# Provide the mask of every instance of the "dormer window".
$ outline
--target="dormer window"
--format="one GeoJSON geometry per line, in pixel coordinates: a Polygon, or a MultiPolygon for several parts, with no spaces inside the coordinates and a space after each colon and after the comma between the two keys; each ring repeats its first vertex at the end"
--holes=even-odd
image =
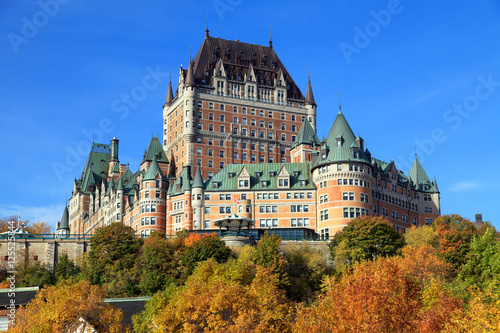
{"type": "Polygon", "coordinates": [[[339,138],[336,139],[337,147],[340,147],[341,145],[341,139],[339,138]]]}
{"type": "Polygon", "coordinates": [[[358,152],[354,151],[356,152],[353,152],[353,156],[354,158],[358,158],[358,152]]]}
{"type": "Polygon", "coordinates": [[[261,182],[263,187],[267,187],[268,185],[268,181],[263,181],[261,182]]]}
{"type": "Polygon", "coordinates": [[[231,173],[228,173],[229,178],[233,178],[235,175],[235,173],[233,172],[229,172],[231,173]]]}
{"type": "Polygon", "coordinates": [[[306,180],[301,180],[300,183],[301,186],[304,187],[306,186],[306,180]]]}
{"type": "Polygon", "coordinates": [[[219,188],[219,184],[220,183],[216,182],[211,183],[214,184],[211,186],[215,189],[219,188]]]}
{"type": "Polygon", "coordinates": [[[262,172],[258,171],[255,173],[255,174],[257,178],[261,177],[262,176],[262,172]]]}
{"type": "Polygon", "coordinates": [[[299,173],[299,171],[294,171],[293,175],[294,173],[294,177],[298,177],[299,173]]]}
{"type": "Polygon", "coordinates": [[[270,173],[269,171],[269,176],[271,177],[275,177],[276,176],[276,172],[275,171],[271,171],[270,173]]]}

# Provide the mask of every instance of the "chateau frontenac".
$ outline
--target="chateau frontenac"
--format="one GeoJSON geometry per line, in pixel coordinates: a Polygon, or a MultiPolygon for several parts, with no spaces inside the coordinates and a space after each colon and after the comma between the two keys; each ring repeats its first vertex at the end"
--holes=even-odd
{"type": "Polygon", "coordinates": [[[81,175],[75,180],[71,197],[58,226],[58,234],[93,234],[97,228],[118,222],[132,227],[138,235],[146,235],[155,230],[171,235],[181,230],[218,231],[214,221],[234,213],[255,220],[255,229],[309,230],[325,239],[343,228],[353,218],[364,215],[386,217],[400,233],[414,225],[430,224],[440,213],[440,196],[436,180],[431,181],[416,156],[409,174],[405,175],[394,163],[377,159],[366,147],[364,140],[353,132],[341,109],[323,111],[336,116],[327,137],[321,141],[316,134],[317,107],[309,78],[305,97],[281,61],[269,41],[268,47],[211,37],[207,28],[202,45],[186,69],[181,66],[175,93],[170,80],[163,108],[163,138],[151,137],[138,170],[133,171],[119,161],[119,140],[114,137],[108,145],[94,142],[81,175]]]}

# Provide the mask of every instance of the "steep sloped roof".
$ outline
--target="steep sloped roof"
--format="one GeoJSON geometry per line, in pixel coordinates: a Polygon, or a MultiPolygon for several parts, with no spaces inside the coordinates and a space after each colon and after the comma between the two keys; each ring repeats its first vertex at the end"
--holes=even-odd
{"type": "Polygon", "coordinates": [[[356,142],[356,137],[340,109],[335,120],[326,139],[325,148],[328,149],[328,153],[325,159],[318,158],[315,165],[327,164],[333,162],[350,161],[370,164],[370,161],[367,157],[362,149],[358,149],[358,157],[355,158],[350,148],[360,148],[356,142]],[[336,142],[340,138],[340,145],[336,142]]]}
{"type": "Polygon", "coordinates": [[[145,174],[143,179],[146,180],[155,180],[158,174],[159,174],[162,179],[164,178],[164,176],[156,160],[156,155],[153,160],[147,170],[145,174]]]}
{"type": "Polygon", "coordinates": [[[198,166],[195,176],[194,181],[192,185],[192,188],[204,188],[204,184],[200,168],[198,166]]]}
{"type": "Polygon", "coordinates": [[[415,155],[415,159],[409,174],[409,178],[412,182],[417,190],[427,192],[438,192],[437,187],[435,187],[428,177],[418,159],[415,155]]]}
{"type": "MultiPolygon", "coordinates": [[[[193,75],[195,83],[199,85],[209,85],[214,75],[214,70],[221,59],[223,63],[227,78],[233,80],[240,81],[242,84],[252,66],[256,78],[254,81],[260,84],[261,80],[266,85],[273,86],[275,79],[277,80],[280,69],[287,84],[289,98],[301,100],[305,98],[272,47],[253,44],[212,37],[207,35],[204,39],[193,62],[193,75]]],[[[187,71],[183,69],[186,79],[187,81],[187,71]]]]}
{"type": "Polygon", "coordinates": [[[111,154],[110,146],[105,144],[93,143],[92,147],[81,175],[78,185],[81,191],[88,194],[88,186],[91,184],[101,184],[103,177],[107,177],[107,176],[111,154]]]}
{"type": "Polygon", "coordinates": [[[58,225],[58,229],[65,229],[69,230],[69,215],[68,208],[66,205],[65,207],[61,220],[58,225]]]}
{"type": "Polygon", "coordinates": [[[320,141],[310,123],[306,116],[304,119],[301,127],[298,133],[297,138],[293,146],[297,146],[301,144],[307,144],[311,145],[320,146],[320,141]]]}
{"type": "Polygon", "coordinates": [[[164,151],[161,143],[158,137],[152,137],[147,149],[143,157],[141,164],[147,161],[153,161],[154,157],[157,156],[156,160],[160,163],[168,163],[168,159],[164,151]]]}

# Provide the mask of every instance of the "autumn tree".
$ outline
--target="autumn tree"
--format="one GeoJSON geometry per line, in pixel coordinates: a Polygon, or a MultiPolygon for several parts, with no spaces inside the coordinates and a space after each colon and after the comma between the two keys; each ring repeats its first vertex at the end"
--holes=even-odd
{"type": "MultiPolygon", "coordinates": [[[[269,269],[258,267],[254,277],[249,285],[239,283],[240,279],[231,273],[235,267],[230,268],[231,264],[219,264],[212,258],[200,264],[194,273],[182,287],[169,286],[166,290],[154,295],[143,314],[134,317],[134,329],[139,332],[199,332],[206,331],[229,332],[290,332],[290,323],[293,317],[294,311],[293,305],[288,301],[283,290],[278,287],[278,277],[269,269]]],[[[247,261],[245,265],[254,265],[247,261]]]]}
{"type": "Polygon", "coordinates": [[[37,222],[30,225],[28,225],[23,229],[27,232],[31,234],[51,234],[52,232],[52,226],[45,222],[37,222]]]}
{"type": "Polygon", "coordinates": [[[384,257],[398,255],[405,243],[403,238],[385,218],[379,217],[371,217],[363,216],[351,220],[346,227],[334,235],[330,244],[331,256],[335,263],[338,269],[342,270],[343,267],[348,267],[362,260],[372,260],[380,256],[384,257]]]}
{"type": "Polygon", "coordinates": [[[138,253],[143,241],[135,235],[135,231],[130,227],[126,226],[121,223],[113,223],[108,226],[97,229],[95,234],[91,237],[91,249],[86,257],[86,261],[83,270],[83,276],[93,284],[101,285],[106,284],[108,288],[108,293],[114,296],[119,296],[134,295],[136,292],[137,282],[133,273],[133,268],[137,259],[138,253]]]}
{"type": "Polygon", "coordinates": [[[97,286],[92,285],[87,281],[83,281],[73,284],[72,281],[65,280],[56,286],[51,286],[40,290],[34,299],[25,307],[16,311],[16,321],[15,325],[8,329],[10,333],[23,332],[83,332],[87,329],[94,329],[98,332],[128,332],[122,325],[123,312],[109,305],[103,304],[104,293],[102,289],[97,286]]]}
{"type": "Polygon", "coordinates": [[[423,245],[427,245],[437,249],[439,249],[439,239],[437,234],[435,228],[429,225],[424,225],[419,227],[413,226],[404,234],[404,238],[407,245],[414,247],[422,246],[423,245]]]}
{"type": "Polygon", "coordinates": [[[444,215],[437,218],[432,225],[435,229],[438,236],[439,242],[440,254],[451,266],[451,273],[455,276],[457,275],[461,267],[465,262],[470,249],[470,245],[474,237],[477,233],[476,227],[469,220],[458,215],[444,215]]]}
{"type": "Polygon", "coordinates": [[[314,306],[308,308],[302,307],[297,314],[297,318],[292,331],[301,332],[416,332],[419,318],[418,310],[421,306],[419,295],[421,290],[418,284],[410,278],[392,261],[388,258],[380,258],[374,262],[364,261],[354,266],[352,272],[345,270],[339,282],[332,277],[325,280],[325,293],[314,306]]]}
{"type": "MultiPolygon", "coordinates": [[[[2,233],[11,230],[14,226],[14,229],[18,227],[19,224],[29,227],[30,220],[21,220],[20,223],[18,222],[18,218],[19,218],[16,214],[11,216],[0,217],[0,233],[2,233]]],[[[46,224],[43,221],[42,224],[46,224]]],[[[31,233],[31,231],[28,231],[29,229],[27,231],[31,233]]]]}

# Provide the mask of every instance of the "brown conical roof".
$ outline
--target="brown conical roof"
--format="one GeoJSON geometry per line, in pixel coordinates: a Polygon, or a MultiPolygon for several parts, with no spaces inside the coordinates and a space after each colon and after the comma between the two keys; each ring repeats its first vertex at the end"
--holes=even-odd
{"type": "Polygon", "coordinates": [[[186,75],[185,84],[186,87],[195,86],[195,83],[193,75],[193,65],[194,65],[192,61],[190,59],[190,61],[187,73],[186,75]]]}
{"type": "Polygon", "coordinates": [[[169,83],[166,97],[165,104],[165,105],[170,106],[172,103],[173,99],[173,95],[172,86],[170,78],[169,79],[169,83]]]}
{"type": "Polygon", "coordinates": [[[307,88],[305,101],[306,105],[316,105],[313,94],[311,85],[310,78],[308,78],[308,83],[307,88]]]}

